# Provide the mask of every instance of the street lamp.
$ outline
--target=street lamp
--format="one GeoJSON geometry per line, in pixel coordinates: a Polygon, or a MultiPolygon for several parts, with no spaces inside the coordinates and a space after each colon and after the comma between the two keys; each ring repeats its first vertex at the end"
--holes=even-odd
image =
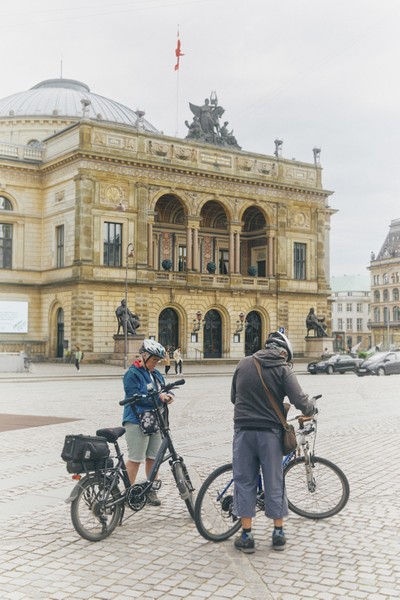
{"type": "Polygon", "coordinates": [[[127,325],[128,319],[128,307],[127,303],[128,291],[128,269],[129,259],[134,257],[133,243],[128,243],[126,250],[126,263],[125,286],[125,303],[124,326],[124,369],[128,368],[127,367],[127,350],[128,342],[127,344],[128,329],[127,325]]]}

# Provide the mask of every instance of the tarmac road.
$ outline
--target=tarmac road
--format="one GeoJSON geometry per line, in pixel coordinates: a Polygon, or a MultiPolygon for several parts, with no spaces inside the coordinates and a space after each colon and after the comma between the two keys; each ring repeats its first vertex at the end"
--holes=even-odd
{"type": "MultiPolygon", "coordinates": [[[[216,598],[294,600],[309,598],[325,600],[351,598],[379,600],[400,597],[400,463],[398,457],[400,421],[400,376],[357,378],[354,374],[309,376],[300,372],[299,379],[304,389],[311,394],[321,393],[317,454],[338,463],[350,480],[351,496],[348,505],[339,515],[323,521],[310,521],[291,514],[286,523],[288,546],[285,552],[277,553],[270,548],[271,523],[263,517],[257,518],[255,526],[256,554],[246,556],[233,549],[233,539],[216,545],[201,538],[177,493],[168,466],[162,468],[161,507],[147,507],[124,522],[108,540],[92,544],[79,538],[71,524],[68,505],[63,502],[74,485],[60,458],[64,437],[68,433],[93,433],[100,427],[120,425],[121,411],[117,401],[122,398],[121,369],[106,365],[83,365],[79,375],[72,365],[36,365],[33,373],[0,376],[0,415],[17,415],[8,419],[16,428],[23,423],[18,414],[38,416],[37,426],[0,432],[1,486],[0,594],[3,599],[30,600],[159,598],[163,600],[216,598]],[[51,417],[52,423],[42,423],[40,417],[51,417]]],[[[199,483],[215,467],[231,459],[232,413],[229,395],[232,366],[205,369],[200,366],[186,367],[186,384],[178,393],[171,410],[171,425],[176,446],[197,475],[199,483]]]]}

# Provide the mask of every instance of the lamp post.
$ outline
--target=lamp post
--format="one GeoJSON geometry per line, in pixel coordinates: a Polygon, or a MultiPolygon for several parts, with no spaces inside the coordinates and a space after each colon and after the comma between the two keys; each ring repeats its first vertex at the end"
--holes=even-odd
{"type": "Polygon", "coordinates": [[[125,286],[125,303],[124,326],[124,369],[128,368],[127,367],[127,350],[128,342],[127,344],[128,329],[127,325],[128,319],[128,307],[127,303],[128,293],[128,269],[129,259],[134,257],[133,243],[128,243],[126,250],[126,263],[125,286]]]}

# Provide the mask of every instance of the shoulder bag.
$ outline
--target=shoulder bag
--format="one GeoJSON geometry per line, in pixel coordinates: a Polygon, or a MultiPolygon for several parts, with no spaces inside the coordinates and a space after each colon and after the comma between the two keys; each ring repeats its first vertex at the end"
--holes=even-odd
{"type": "MultiPolygon", "coordinates": [[[[297,446],[297,440],[295,430],[293,425],[287,423],[286,419],[280,410],[276,401],[267,386],[261,373],[261,369],[258,361],[254,358],[255,365],[259,375],[262,384],[268,398],[280,421],[282,425],[284,430],[283,437],[283,454],[286,455],[296,450],[297,446]]],[[[287,414],[289,407],[289,405],[284,405],[285,409],[287,407],[287,414]]]]}

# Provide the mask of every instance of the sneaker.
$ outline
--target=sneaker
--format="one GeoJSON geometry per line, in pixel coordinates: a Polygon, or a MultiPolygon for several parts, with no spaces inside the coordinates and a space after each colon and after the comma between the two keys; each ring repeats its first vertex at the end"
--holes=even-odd
{"type": "Polygon", "coordinates": [[[255,547],[254,538],[252,533],[247,534],[243,532],[241,535],[235,538],[234,544],[235,548],[244,553],[250,554],[255,552],[255,547]]]}
{"type": "Polygon", "coordinates": [[[147,500],[150,505],[156,506],[160,506],[161,504],[161,502],[157,495],[157,494],[154,490],[150,490],[147,495],[147,500]]]}
{"type": "Polygon", "coordinates": [[[277,551],[281,551],[284,550],[286,542],[286,537],[283,529],[281,528],[276,528],[273,530],[272,539],[272,543],[273,549],[277,551]]]}

